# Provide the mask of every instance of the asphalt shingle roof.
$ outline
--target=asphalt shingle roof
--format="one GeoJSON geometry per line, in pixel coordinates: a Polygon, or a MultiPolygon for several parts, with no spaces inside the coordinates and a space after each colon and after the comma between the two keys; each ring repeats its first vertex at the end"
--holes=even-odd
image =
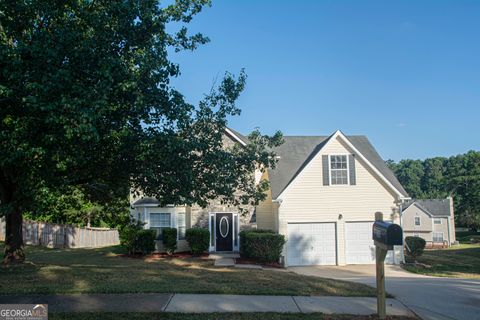
{"type": "Polygon", "coordinates": [[[424,210],[431,214],[433,216],[451,216],[451,208],[450,204],[451,198],[445,199],[425,199],[413,200],[409,202],[405,205],[405,209],[414,203],[420,206],[424,210]]]}
{"type": "MultiPolygon", "coordinates": [[[[274,150],[280,158],[276,168],[269,171],[269,177],[271,185],[272,196],[275,200],[283,191],[303,169],[308,163],[325,145],[332,136],[285,136],[283,144],[274,150]]],[[[347,136],[347,138],[355,147],[403,196],[409,196],[393,173],[387,166],[385,162],[380,156],[369,141],[367,137],[363,136],[347,136]]]]}

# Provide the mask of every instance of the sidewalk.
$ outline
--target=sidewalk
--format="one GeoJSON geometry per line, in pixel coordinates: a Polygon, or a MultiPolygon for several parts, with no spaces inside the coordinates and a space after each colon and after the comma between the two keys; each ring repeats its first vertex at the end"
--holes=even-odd
{"type": "MultiPolygon", "coordinates": [[[[49,311],[54,312],[166,312],[193,313],[232,312],[274,312],[297,313],[308,313],[319,312],[327,314],[344,314],[367,315],[376,314],[376,299],[369,297],[302,296],[260,296],[238,295],[192,294],[177,294],[139,293],[137,294],[85,294],[63,295],[44,295],[0,296],[0,304],[24,304],[35,303],[48,304],[49,311]]],[[[410,310],[398,301],[394,299],[387,299],[387,314],[396,315],[413,316],[410,310]]]]}

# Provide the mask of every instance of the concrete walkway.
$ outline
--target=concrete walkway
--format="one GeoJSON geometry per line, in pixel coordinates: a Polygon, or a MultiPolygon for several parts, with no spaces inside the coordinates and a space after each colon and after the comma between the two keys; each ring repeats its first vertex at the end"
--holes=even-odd
{"type": "Polygon", "coordinates": [[[235,258],[239,258],[241,256],[237,253],[216,253],[214,254],[210,254],[208,258],[210,259],[214,259],[214,266],[229,267],[233,267],[235,264],[235,258]]]}
{"type": "MultiPolygon", "coordinates": [[[[25,304],[36,303],[47,304],[50,312],[92,312],[96,311],[117,312],[168,312],[191,313],[234,312],[272,312],[295,313],[308,313],[319,312],[327,314],[335,313],[340,314],[371,315],[376,313],[376,299],[368,297],[296,296],[262,296],[238,295],[189,294],[86,294],[64,295],[50,295],[0,296],[0,304],[25,304]]],[[[387,299],[387,314],[392,315],[414,316],[409,309],[395,299],[387,299]]]]}
{"type": "MultiPolygon", "coordinates": [[[[480,320],[480,280],[476,279],[439,278],[409,273],[398,266],[386,265],[386,290],[424,320],[480,320]]],[[[362,283],[375,287],[375,265],[351,265],[342,267],[330,266],[292,267],[287,269],[304,275],[324,277],[362,283]]]]}

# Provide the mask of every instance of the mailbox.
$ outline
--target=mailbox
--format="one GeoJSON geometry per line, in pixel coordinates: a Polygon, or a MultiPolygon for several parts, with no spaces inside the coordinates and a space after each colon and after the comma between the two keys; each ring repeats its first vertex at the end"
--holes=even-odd
{"type": "Polygon", "coordinates": [[[373,226],[372,235],[373,239],[377,242],[385,245],[389,247],[396,245],[403,245],[403,240],[402,229],[399,225],[382,221],[375,221],[373,226]]]}

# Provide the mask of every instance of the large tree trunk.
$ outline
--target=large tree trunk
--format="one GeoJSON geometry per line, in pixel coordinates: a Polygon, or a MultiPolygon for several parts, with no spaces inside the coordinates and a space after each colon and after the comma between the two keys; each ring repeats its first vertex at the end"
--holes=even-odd
{"type": "Polygon", "coordinates": [[[25,253],[23,243],[23,223],[22,210],[15,201],[12,201],[15,188],[6,188],[2,187],[2,204],[7,206],[9,209],[5,216],[5,249],[3,257],[3,263],[20,263],[25,261],[25,253]]]}

